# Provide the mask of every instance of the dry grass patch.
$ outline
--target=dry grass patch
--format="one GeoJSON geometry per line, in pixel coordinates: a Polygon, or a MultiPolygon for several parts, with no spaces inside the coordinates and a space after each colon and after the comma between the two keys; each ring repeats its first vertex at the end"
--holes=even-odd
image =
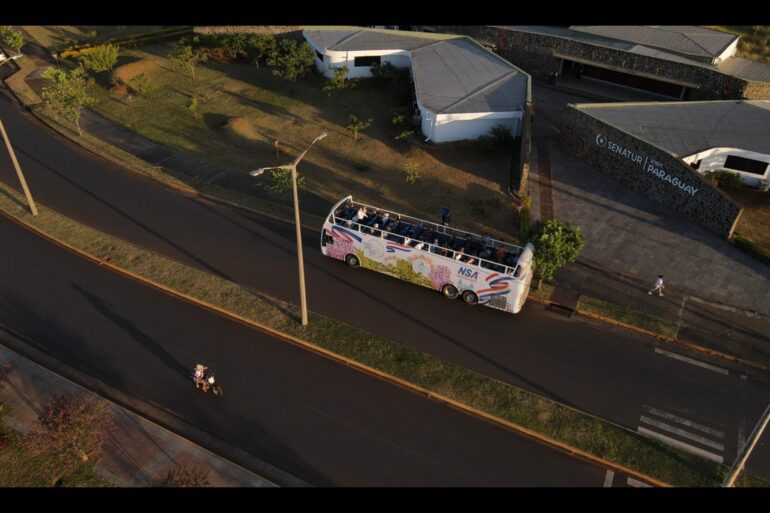
{"type": "Polygon", "coordinates": [[[730,189],[724,191],[744,209],[743,213],[736,228],[736,232],[751,240],[761,248],[766,254],[770,255],[770,193],[756,190],[746,189],[741,189],[735,190],[730,189]]]}
{"type": "Polygon", "coordinates": [[[227,121],[222,128],[226,135],[236,141],[241,143],[246,142],[246,143],[261,142],[266,139],[254,122],[246,117],[236,117],[227,121]]]}
{"type": "Polygon", "coordinates": [[[209,62],[199,65],[196,81],[173,66],[164,56],[170,54],[170,45],[155,44],[126,51],[125,56],[139,60],[131,65],[134,74],[141,72],[137,64],[150,59],[159,64],[160,72],[152,78],[159,87],[149,99],[139,97],[124,103],[104,89],[96,92],[101,101],[93,109],[107,118],[161,144],[186,151],[201,159],[245,173],[257,166],[270,166],[290,162],[323,130],[330,134],[307,154],[298,171],[306,178],[306,189],[331,204],[350,193],[359,201],[434,221],[439,221],[442,206],[452,207],[454,226],[512,241],[518,232],[517,213],[507,189],[510,172],[510,156],[504,153],[484,153],[471,144],[429,145],[414,136],[396,141],[392,120],[395,112],[404,109],[403,100],[387,88],[364,84],[339,96],[328,98],[322,91],[323,79],[310,75],[293,86],[273,76],[270,68],[257,68],[250,64],[209,62]],[[371,127],[360,133],[357,142],[346,128],[351,114],[374,121],[371,127]],[[191,95],[200,98],[200,117],[196,120],[187,107],[191,95]],[[276,156],[275,140],[284,154],[276,156]]]}
{"type": "Polygon", "coordinates": [[[157,76],[162,70],[156,61],[150,58],[143,58],[138,61],[130,63],[117,67],[112,75],[119,84],[130,84],[132,79],[141,74],[145,74],[149,76],[157,76]]]}

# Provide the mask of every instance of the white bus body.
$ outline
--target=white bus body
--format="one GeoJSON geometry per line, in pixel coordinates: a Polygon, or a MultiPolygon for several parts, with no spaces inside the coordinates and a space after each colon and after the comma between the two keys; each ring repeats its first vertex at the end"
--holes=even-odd
{"type": "Polygon", "coordinates": [[[439,291],[452,300],[460,296],[468,304],[479,304],[517,314],[526,300],[533,274],[532,263],[534,247],[530,242],[523,248],[489,238],[485,240],[478,235],[388,211],[380,208],[353,202],[351,195],[336,204],[325,221],[321,236],[321,250],[324,255],[343,261],[354,267],[360,266],[439,291]],[[370,213],[361,224],[350,213],[363,206],[370,213]],[[478,249],[492,251],[492,255],[480,253],[478,249]],[[434,244],[433,236],[440,239],[439,244],[434,244]],[[382,226],[375,221],[387,219],[382,226]],[[426,242],[426,234],[432,239],[426,242]],[[471,252],[464,253],[466,246],[471,252]],[[464,251],[459,253],[460,245],[464,251]]]}

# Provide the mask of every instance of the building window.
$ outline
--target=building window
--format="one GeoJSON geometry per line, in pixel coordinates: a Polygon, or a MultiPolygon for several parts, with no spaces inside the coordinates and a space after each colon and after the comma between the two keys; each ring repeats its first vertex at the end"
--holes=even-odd
{"type": "Polygon", "coordinates": [[[316,50],[315,52],[318,59],[322,62],[324,61],[324,55],[320,52],[316,50]]]}
{"type": "Polygon", "coordinates": [[[752,174],[763,175],[767,169],[768,165],[768,162],[759,161],[747,158],[729,155],[726,159],[724,166],[726,168],[732,169],[752,174]]]}
{"type": "Polygon", "coordinates": [[[354,57],[354,67],[368,67],[381,64],[381,56],[362,56],[360,57],[354,57]]]}

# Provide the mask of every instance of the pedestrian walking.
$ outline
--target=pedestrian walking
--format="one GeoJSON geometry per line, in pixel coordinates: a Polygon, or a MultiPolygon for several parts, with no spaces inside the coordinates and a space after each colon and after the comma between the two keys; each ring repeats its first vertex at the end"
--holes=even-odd
{"type": "Polygon", "coordinates": [[[658,277],[655,283],[654,288],[647,292],[651,295],[656,291],[658,292],[658,296],[663,296],[663,291],[666,287],[664,285],[663,279],[664,275],[658,275],[658,277]]]}
{"type": "Polygon", "coordinates": [[[451,211],[449,207],[445,206],[442,210],[442,224],[446,226],[449,225],[450,220],[451,216],[451,211]]]}

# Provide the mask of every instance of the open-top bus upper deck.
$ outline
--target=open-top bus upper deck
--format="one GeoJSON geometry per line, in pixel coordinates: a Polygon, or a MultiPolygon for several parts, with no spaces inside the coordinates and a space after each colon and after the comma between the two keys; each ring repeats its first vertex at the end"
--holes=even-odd
{"type": "Polygon", "coordinates": [[[395,243],[390,249],[394,249],[400,246],[420,249],[438,257],[456,260],[518,278],[522,278],[526,272],[530,260],[521,263],[520,257],[525,248],[499,240],[388,210],[354,201],[351,195],[336,203],[327,220],[330,224],[343,227],[369,235],[382,238],[395,243]],[[360,223],[356,215],[361,207],[366,210],[366,217],[360,223]]]}

